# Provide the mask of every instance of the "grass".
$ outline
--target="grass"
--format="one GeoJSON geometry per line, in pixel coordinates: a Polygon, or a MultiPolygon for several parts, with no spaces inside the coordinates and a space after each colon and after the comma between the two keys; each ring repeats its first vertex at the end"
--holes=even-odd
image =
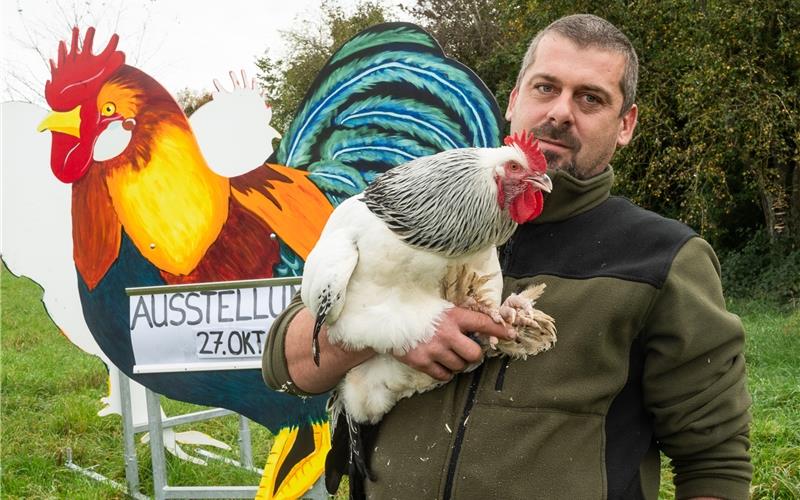
{"type": "MultiPolygon", "coordinates": [[[[41,290],[29,280],[15,278],[3,267],[1,296],[2,317],[0,423],[2,433],[0,457],[2,470],[1,498],[125,498],[121,492],[65,468],[67,448],[71,448],[74,462],[123,484],[125,480],[122,453],[121,418],[117,416],[101,418],[96,415],[106,391],[106,369],[99,359],[85,354],[63,337],[48,318],[40,301],[41,290]]],[[[800,310],[785,310],[759,302],[735,300],[729,307],[742,317],[748,335],[746,351],[750,391],[753,397],[752,452],[755,471],[752,492],[755,499],[800,499],[800,364],[797,359],[800,348],[800,310]]],[[[259,479],[254,473],[212,461],[207,468],[189,464],[168,455],[168,483],[174,486],[203,485],[256,485],[259,479]]],[[[237,460],[238,419],[231,416],[180,428],[202,431],[233,446],[233,451],[220,453],[237,460]]],[[[269,432],[257,425],[251,425],[254,465],[263,468],[271,442],[269,432]]],[[[141,492],[152,492],[149,447],[137,442],[141,492]]],[[[198,410],[197,406],[163,400],[165,411],[170,415],[198,410]]],[[[668,480],[662,479],[662,498],[671,498],[673,491],[668,480]]],[[[339,497],[346,498],[345,488],[340,488],[339,497]]],[[[665,478],[670,476],[665,463],[665,478]]]]}

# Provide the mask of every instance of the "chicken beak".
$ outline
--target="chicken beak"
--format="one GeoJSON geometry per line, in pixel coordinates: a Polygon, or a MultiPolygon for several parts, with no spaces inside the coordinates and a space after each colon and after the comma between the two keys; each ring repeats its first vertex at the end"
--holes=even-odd
{"type": "Polygon", "coordinates": [[[542,191],[549,193],[552,191],[552,182],[549,176],[545,173],[538,175],[527,179],[528,182],[542,191]]]}
{"type": "Polygon", "coordinates": [[[52,111],[38,126],[36,131],[41,132],[48,130],[55,132],[59,132],[80,138],[80,125],[81,121],[80,116],[81,107],[78,106],[71,110],[66,112],[62,112],[52,111]]]}

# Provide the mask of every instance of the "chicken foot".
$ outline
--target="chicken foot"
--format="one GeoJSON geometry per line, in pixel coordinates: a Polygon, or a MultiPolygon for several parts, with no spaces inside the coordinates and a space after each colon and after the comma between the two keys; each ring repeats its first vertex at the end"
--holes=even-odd
{"type": "Polygon", "coordinates": [[[507,355],[513,358],[525,359],[530,355],[535,355],[552,347],[556,340],[556,331],[554,319],[545,313],[534,308],[535,302],[544,292],[545,284],[534,285],[517,294],[512,294],[498,307],[485,290],[493,275],[481,275],[474,271],[470,271],[463,264],[450,269],[442,282],[442,297],[458,306],[486,314],[499,324],[503,324],[516,331],[517,337],[513,340],[499,341],[495,336],[481,342],[488,356],[507,355]]]}

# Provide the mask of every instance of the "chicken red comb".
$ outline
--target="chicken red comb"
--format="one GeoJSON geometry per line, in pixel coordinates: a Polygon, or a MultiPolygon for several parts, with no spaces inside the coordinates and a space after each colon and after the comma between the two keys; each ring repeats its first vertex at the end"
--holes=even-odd
{"type": "Polygon", "coordinates": [[[533,133],[522,130],[510,136],[506,136],[503,143],[508,146],[515,145],[525,154],[529,168],[535,171],[543,172],[546,171],[547,165],[546,160],[539,147],[539,143],[533,133]]]}
{"type": "Polygon", "coordinates": [[[72,31],[71,47],[68,53],[64,40],[59,43],[57,65],[51,58],[50,63],[52,79],[45,84],[45,96],[48,103],[56,111],[69,111],[89,97],[94,97],[110,75],[124,63],[125,59],[124,53],[116,50],[119,39],[117,34],[113,34],[103,52],[97,55],[92,55],[92,47],[95,31],[93,27],[88,28],[81,49],[78,48],[79,36],[79,30],[76,26],[72,31]]]}

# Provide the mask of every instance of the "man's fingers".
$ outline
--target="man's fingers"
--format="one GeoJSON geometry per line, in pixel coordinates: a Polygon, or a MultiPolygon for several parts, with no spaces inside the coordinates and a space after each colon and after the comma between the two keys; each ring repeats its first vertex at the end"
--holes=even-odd
{"type": "Polygon", "coordinates": [[[484,314],[460,308],[452,308],[450,313],[462,332],[474,332],[495,337],[504,340],[513,340],[515,337],[515,333],[504,326],[496,323],[488,316],[484,314]]]}
{"type": "Polygon", "coordinates": [[[432,363],[434,364],[429,365],[422,371],[437,380],[445,382],[450,380],[454,377],[454,372],[437,363],[432,363]]]}
{"type": "Polygon", "coordinates": [[[435,359],[437,363],[452,372],[461,372],[467,367],[468,363],[460,356],[455,352],[451,350],[447,350],[437,354],[435,359]]]}
{"type": "Polygon", "coordinates": [[[462,359],[465,363],[462,369],[471,364],[481,361],[483,354],[481,346],[476,342],[470,338],[462,335],[452,344],[452,348],[456,355],[462,359]]]}

